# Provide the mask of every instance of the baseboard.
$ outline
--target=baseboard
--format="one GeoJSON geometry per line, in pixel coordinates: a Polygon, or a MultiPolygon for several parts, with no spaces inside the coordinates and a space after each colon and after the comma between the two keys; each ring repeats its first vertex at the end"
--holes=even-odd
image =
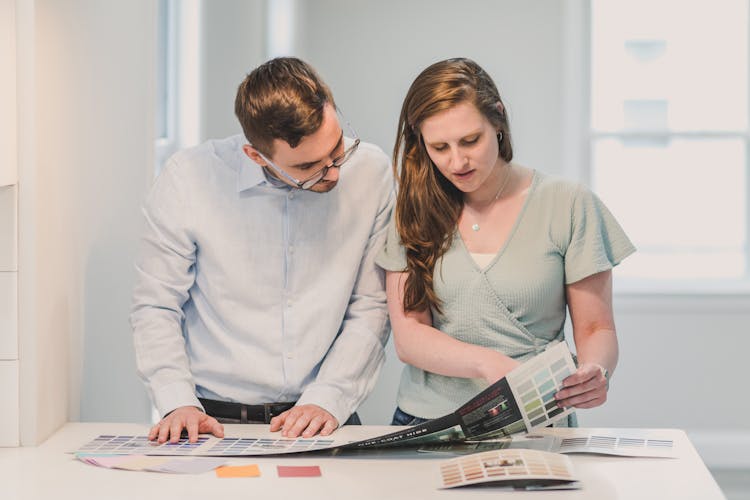
{"type": "Polygon", "coordinates": [[[712,469],[750,469],[750,432],[741,430],[731,431],[688,430],[687,433],[691,441],[707,466],[712,469]]]}

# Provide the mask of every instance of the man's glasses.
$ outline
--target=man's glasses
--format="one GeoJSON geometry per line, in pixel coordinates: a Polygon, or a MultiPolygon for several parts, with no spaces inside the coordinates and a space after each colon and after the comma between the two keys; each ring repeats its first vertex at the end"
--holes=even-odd
{"type": "MultiPolygon", "coordinates": [[[[348,122],[344,120],[350,133],[354,141],[343,153],[332,160],[331,163],[323,167],[305,179],[299,180],[293,177],[275,164],[263,154],[258,151],[259,156],[276,172],[292,183],[296,188],[306,190],[311,188],[325,177],[331,168],[340,168],[349,160],[356,151],[360,143],[360,140],[356,133],[348,122]]],[[[339,117],[344,119],[339,110],[339,117]]]]}

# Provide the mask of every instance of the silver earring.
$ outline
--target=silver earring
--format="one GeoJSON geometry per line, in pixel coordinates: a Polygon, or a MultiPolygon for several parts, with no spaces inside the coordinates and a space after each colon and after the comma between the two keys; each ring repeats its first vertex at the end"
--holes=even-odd
{"type": "Polygon", "coordinates": [[[498,143],[501,144],[503,137],[503,132],[501,131],[499,131],[497,136],[498,140],[498,143]]]}

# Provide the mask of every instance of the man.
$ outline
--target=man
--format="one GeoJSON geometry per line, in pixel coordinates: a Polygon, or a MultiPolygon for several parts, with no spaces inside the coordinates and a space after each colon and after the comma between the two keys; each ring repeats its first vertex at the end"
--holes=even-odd
{"type": "Polygon", "coordinates": [[[355,410],[372,388],[382,365],[389,331],[382,273],[373,261],[382,244],[394,198],[388,158],[378,147],[361,142],[337,110],[331,92],[309,65],[293,57],[270,60],[250,73],[238,88],[234,110],[245,134],[208,142],[174,155],[166,164],[144,206],[146,225],[131,316],[138,370],[162,419],[151,430],[149,439],[176,442],[185,428],[191,442],[206,431],[223,438],[223,422],[265,422],[286,437],[328,435],[342,423],[359,423],[355,410]]]}

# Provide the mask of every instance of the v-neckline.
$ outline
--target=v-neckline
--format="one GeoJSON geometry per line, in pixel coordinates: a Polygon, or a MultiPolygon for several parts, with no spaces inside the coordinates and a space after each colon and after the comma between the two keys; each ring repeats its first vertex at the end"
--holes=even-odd
{"type": "Polygon", "coordinates": [[[535,168],[532,172],[532,180],[528,192],[517,217],[506,239],[497,251],[492,259],[484,268],[480,268],[469,251],[457,226],[455,230],[454,238],[459,240],[464,255],[471,263],[475,270],[481,273],[485,273],[492,268],[504,253],[513,239],[520,223],[521,219],[523,218],[530,200],[537,186],[539,175],[535,168]]]}

